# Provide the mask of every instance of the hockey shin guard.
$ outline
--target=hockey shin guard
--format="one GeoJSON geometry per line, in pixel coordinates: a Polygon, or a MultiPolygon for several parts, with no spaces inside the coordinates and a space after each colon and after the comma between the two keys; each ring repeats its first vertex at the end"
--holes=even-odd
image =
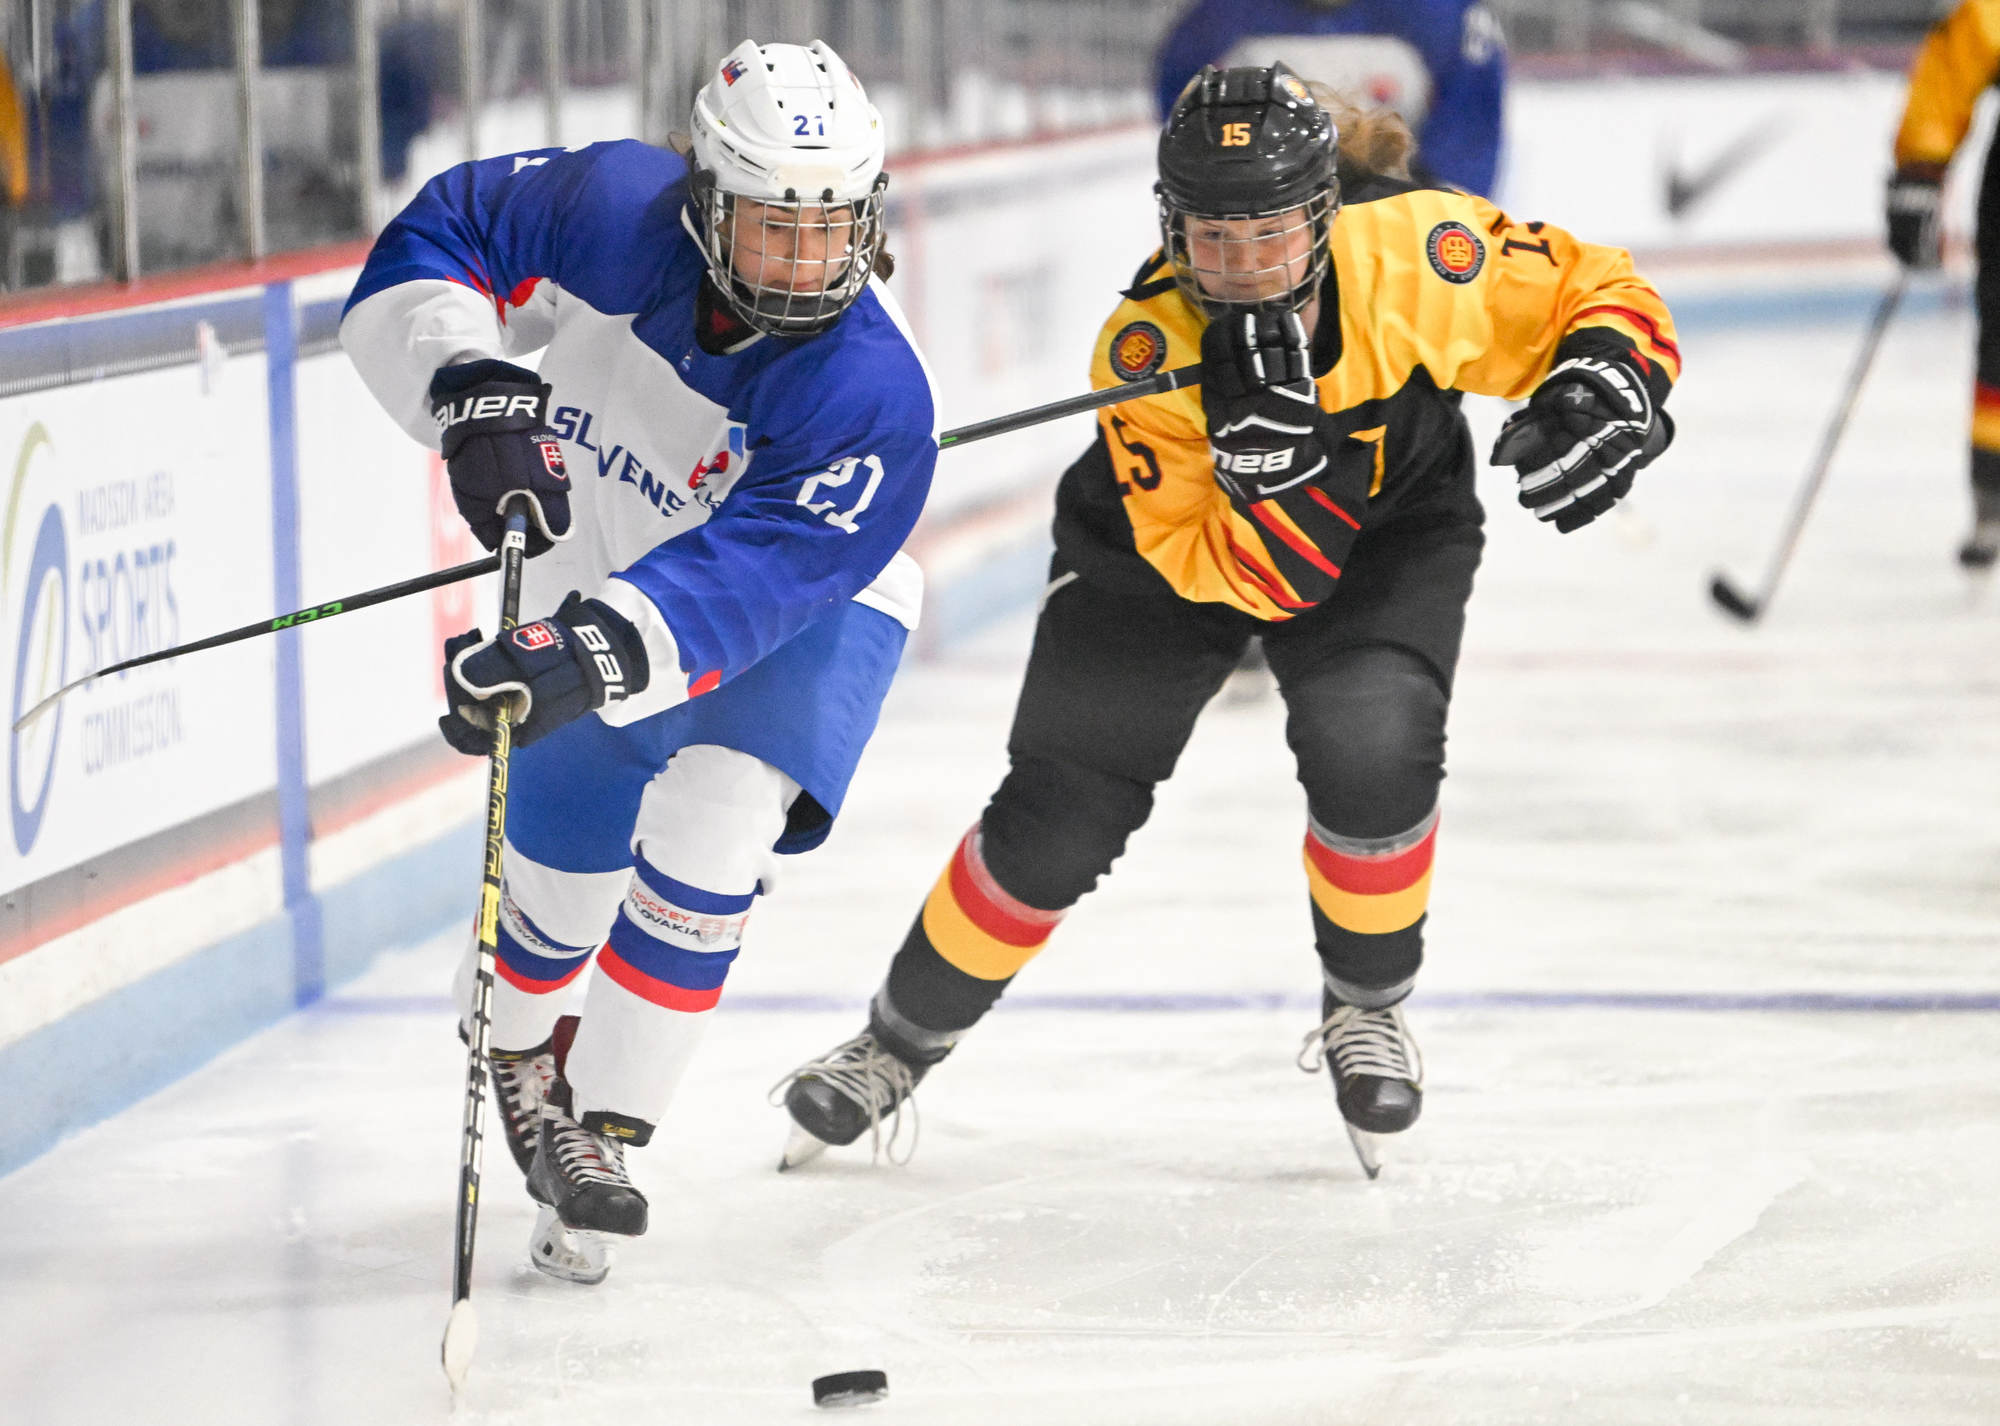
{"type": "Polygon", "coordinates": [[[766,763],[739,752],[703,744],[680,751],[647,791],[639,815],[633,873],[588,992],[566,1070],[579,1123],[638,1146],[647,1143],[687,1069],[742,942],[743,931],[797,786],[766,763]]]}
{"type": "MultiPolygon", "coordinates": [[[[549,1037],[568,997],[563,992],[572,984],[602,940],[625,878],[622,874],[565,873],[535,862],[509,846],[505,847],[503,889],[497,937],[496,975],[491,1011],[493,1048],[503,1051],[517,1051],[540,1045],[549,1037]]],[[[477,960],[477,944],[470,944],[455,979],[455,1004],[469,1006],[477,960]]]]}
{"type": "Polygon", "coordinates": [[[910,1048],[930,1053],[948,1048],[956,1033],[972,1026],[999,998],[1014,975],[1043,948],[1066,911],[1035,909],[1011,895],[991,876],[981,851],[982,829],[976,825],[960,843],[896,956],[876,1004],[877,1016],[891,1033],[911,1040],[910,1048]]]}
{"type": "Polygon", "coordinates": [[[1427,907],[1438,815],[1436,808],[1407,832],[1379,839],[1344,838],[1310,821],[1304,846],[1316,942],[1328,987],[1341,1002],[1373,1009],[1392,1004],[1407,995],[1422,960],[1422,929],[1427,907]]]}

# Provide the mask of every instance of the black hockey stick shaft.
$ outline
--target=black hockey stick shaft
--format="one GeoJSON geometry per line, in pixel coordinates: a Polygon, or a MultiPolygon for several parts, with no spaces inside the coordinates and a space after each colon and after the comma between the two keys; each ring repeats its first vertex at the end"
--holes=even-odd
{"type": "MultiPolygon", "coordinates": [[[[482,888],[477,923],[477,967],[470,1019],[454,1252],[454,1301],[441,1346],[441,1360],[455,1394],[461,1390],[476,1345],[477,1331],[470,1300],[483,1154],[483,1124],[491,1033],[490,1015],[497,956],[497,921],[501,899],[503,843],[506,819],[513,699],[494,700],[494,737],[490,758],[482,888]]],[[[517,627],[528,515],[519,500],[510,507],[499,555],[502,577],[499,631],[502,636],[517,627]]]]}
{"type": "MultiPolygon", "coordinates": [[[[63,685],[23,713],[12,726],[18,732],[70,692],[100,678],[175,657],[273,633],[490,573],[501,566],[501,556],[491,555],[478,560],[292,612],[188,643],[157,651],[102,668],[63,685]]],[[[942,450],[1130,400],[1169,392],[1196,384],[1200,373],[1197,365],[1157,374],[1143,381],[1091,393],[943,432],[939,443],[942,450]]]]}
{"type": "Polygon", "coordinates": [[[191,642],[116,663],[69,682],[31,707],[12,725],[16,732],[34,720],[69,692],[98,679],[149,664],[299,626],[437,588],[491,572],[500,567],[500,557],[495,555],[316,605],[191,642]]]}
{"type": "Polygon", "coordinates": [[[944,433],[939,440],[940,448],[945,449],[1040,424],[1067,416],[1096,410],[1126,401],[1165,393],[1195,385],[1199,382],[1200,369],[1197,364],[1158,373],[1139,381],[1090,393],[961,427],[944,433]]]}
{"type": "Polygon", "coordinates": [[[1901,271],[1881,298],[1834,415],[1824,433],[1781,540],[1773,556],[1763,584],[1754,597],[1745,594],[1730,581],[1726,573],[1718,572],[1711,581],[1710,597],[1729,614],[1745,622],[1754,622],[1767,611],[1794,553],[1884,337],[1907,288],[1908,273],[1901,271]]]}

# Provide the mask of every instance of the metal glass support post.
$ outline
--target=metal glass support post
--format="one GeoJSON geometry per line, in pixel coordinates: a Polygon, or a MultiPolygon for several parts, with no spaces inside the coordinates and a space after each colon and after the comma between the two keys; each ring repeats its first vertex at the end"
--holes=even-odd
{"type": "Polygon", "coordinates": [[[480,157],[480,115],[484,97],[483,68],[483,0],[461,0],[459,32],[465,157],[469,162],[480,157]]]}
{"type": "Polygon", "coordinates": [[[140,276],[136,170],[136,127],[133,85],[133,53],[131,23],[131,0],[113,0],[105,7],[106,39],[111,60],[114,102],[114,134],[116,187],[112,258],[117,279],[130,282],[140,276]]]}
{"type": "Polygon", "coordinates": [[[628,0],[630,23],[638,35],[638,73],[634,76],[637,111],[634,124],[635,132],[643,142],[657,142],[651,121],[658,103],[661,36],[661,18],[652,0],[628,0]]]}
{"type": "Polygon", "coordinates": [[[266,251],[260,100],[261,44],[257,0],[234,0],[235,62],[238,114],[240,224],[244,253],[252,262],[264,258],[266,251]]]}
{"type": "Polygon", "coordinates": [[[558,147],[562,145],[562,113],[566,74],[564,41],[570,0],[544,0],[542,35],[542,75],[544,108],[545,146],[558,147]]]}
{"type": "Polygon", "coordinates": [[[906,129],[899,146],[907,149],[923,147],[932,134],[937,103],[934,80],[934,61],[931,16],[934,0],[900,0],[901,42],[901,67],[905,89],[906,129]]]}
{"type": "Polygon", "coordinates": [[[352,0],[355,83],[357,161],[356,175],[359,227],[361,234],[371,236],[377,231],[381,201],[380,79],[376,0],[352,0]]]}

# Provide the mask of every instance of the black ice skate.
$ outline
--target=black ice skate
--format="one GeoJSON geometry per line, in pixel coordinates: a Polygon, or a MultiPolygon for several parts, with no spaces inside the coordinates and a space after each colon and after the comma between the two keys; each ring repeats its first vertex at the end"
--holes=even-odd
{"type": "Polygon", "coordinates": [[[570,1116],[568,1085],[558,1078],[542,1106],[538,1142],[526,1182],[529,1193],[542,1207],[531,1237],[530,1258],[536,1268],[552,1276],[586,1284],[601,1282],[608,1272],[607,1236],[634,1237],[647,1231],[648,1203],[626,1174],[622,1143],[612,1135],[594,1132],[570,1116]]]}
{"type": "Polygon", "coordinates": [[[1958,560],[1962,567],[1971,572],[1983,572],[1992,569],[2000,557],[2000,516],[1983,516],[1976,521],[1972,532],[1958,550],[1958,560]]]}
{"type": "Polygon", "coordinates": [[[529,1050],[514,1052],[491,1050],[489,1057],[489,1072],[497,1110],[511,1154],[524,1176],[531,1170],[540,1136],[540,1110],[558,1076],[553,1038],[529,1050]]]}
{"type": "Polygon", "coordinates": [[[772,1103],[782,1103],[792,1118],[792,1127],[778,1167],[781,1173],[813,1159],[830,1146],[848,1146],[868,1131],[874,1157],[886,1155],[893,1164],[906,1163],[916,1148],[919,1126],[912,1091],[943,1052],[926,1060],[913,1053],[906,1055],[893,1050],[872,1018],[869,1029],[782,1078],[771,1092],[772,1103]],[[908,1115],[909,1141],[899,1150],[906,1111],[908,1115]],[[890,1125],[886,1140],[882,1131],[885,1117],[890,1125]]]}
{"type": "Polygon", "coordinates": [[[1422,1104],[1422,1062],[1418,1047],[1407,1029],[1400,1004],[1373,1010],[1343,1003],[1323,991],[1323,1023],[1305,1036],[1298,1060],[1301,1070],[1315,1074],[1323,1063],[1330,1071],[1346,1131],[1368,1178],[1375,1179],[1380,1171],[1377,1136],[1401,1132],[1418,1120],[1422,1104]]]}

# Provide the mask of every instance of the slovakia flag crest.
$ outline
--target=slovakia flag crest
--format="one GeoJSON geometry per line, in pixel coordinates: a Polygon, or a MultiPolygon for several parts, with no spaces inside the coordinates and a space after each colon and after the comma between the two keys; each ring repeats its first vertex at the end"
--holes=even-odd
{"type": "Polygon", "coordinates": [[[726,85],[733,86],[746,70],[741,61],[732,59],[723,65],[721,73],[726,85]]]}

